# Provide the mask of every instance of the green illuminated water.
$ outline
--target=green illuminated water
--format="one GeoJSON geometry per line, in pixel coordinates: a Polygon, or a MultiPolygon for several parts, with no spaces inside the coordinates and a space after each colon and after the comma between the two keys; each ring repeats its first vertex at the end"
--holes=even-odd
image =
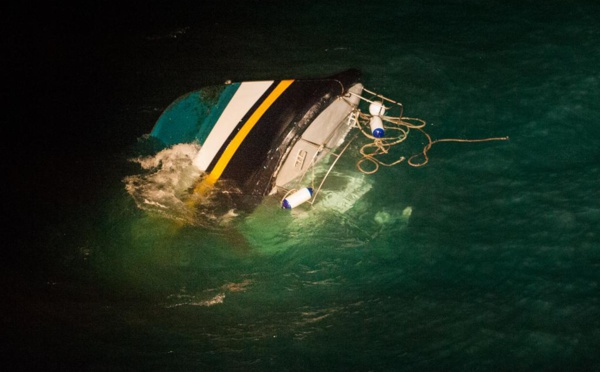
{"type": "Polygon", "coordinates": [[[38,68],[33,108],[44,112],[38,117],[23,109],[6,121],[22,123],[6,169],[12,182],[6,211],[14,226],[8,229],[3,264],[4,302],[1,307],[5,341],[4,367],[47,370],[374,371],[441,370],[596,370],[600,368],[600,291],[600,107],[600,48],[599,7],[592,2],[421,2],[281,3],[248,1],[232,4],[150,6],[146,9],[123,9],[121,16],[107,17],[107,9],[83,17],[71,27],[67,21],[48,21],[45,34],[22,30],[35,44],[36,61],[21,66],[38,68]],[[404,163],[365,177],[356,170],[358,143],[337,163],[335,177],[352,180],[357,187],[331,195],[328,204],[289,213],[269,199],[251,215],[234,219],[231,229],[214,229],[182,224],[141,211],[125,190],[124,178],[140,171],[132,157],[152,154],[141,139],[172,100],[199,87],[226,81],[326,76],[352,67],[362,69],[364,86],[404,103],[405,115],[423,118],[433,139],[510,136],[510,141],[468,144],[440,143],[431,148],[428,165],[415,169],[404,163]],[[358,197],[348,208],[337,208],[344,198],[358,197]]]}

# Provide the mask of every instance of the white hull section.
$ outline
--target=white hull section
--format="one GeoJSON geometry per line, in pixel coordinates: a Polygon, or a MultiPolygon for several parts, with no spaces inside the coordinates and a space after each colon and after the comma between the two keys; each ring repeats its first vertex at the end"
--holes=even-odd
{"type": "Polygon", "coordinates": [[[252,107],[262,96],[273,83],[273,81],[260,81],[256,82],[243,82],[240,86],[219,118],[193,162],[193,163],[200,171],[205,172],[216,155],[236,127],[252,107]]]}
{"type": "Polygon", "coordinates": [[[300,177],[323,156],[331,150],[341,144],[352,127],[353,123],[349,120],[349,116],[354,109],[358,104],[360,99],[357,95],[361,94],[363,87],[360,83],[350,88],[349,92],[357,94],[338,99],[320,114],[311,124],[292,148],[283,164],[278,171],[275,183],[276,187],[284,188],[291,182],[300,177]]]}

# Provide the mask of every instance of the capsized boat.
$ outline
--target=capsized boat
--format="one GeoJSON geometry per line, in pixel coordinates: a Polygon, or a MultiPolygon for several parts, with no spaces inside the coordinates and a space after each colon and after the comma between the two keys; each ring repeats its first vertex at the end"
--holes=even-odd
{"type": "MultiPolygon", "coordinates": [[[[292,181],[301,177],[325,156],[341,145],[354,124],[352,115],[359,102],[363,87],[358,70],[352,69],[326,78],[231,82],[194,91],[179,98],[162,113],[150,134],[166,147],[181,143],[198,142],[201,147],[193,163],[203,175],[194,189],[195,194],[201,194],[222,182],[233,185],[239,190],[240,202],[246,206],[251,206],[267,195],[282,191],[293,191],[288,187],[292,181]]],[[[311,198],[314,190],[306,187],[297,194],[290,193],[282,206],[290,208],[311,198]]]]}
{"type": "Polygon", "coordinates": [[[469,140],[463,139],[444,139],[434,140],[424,130],[426,123],[421,119],[403,116],[403,104],[366,89],[360,81],[360,70],[350,69],[326,78],[230,82],[220,85],[206,87],[186,94],[174,101],[160,116],[150,134],[166,148],[181,144],[195,143],[201,147],[191,162],[199,178],[190,189],[188,204],[191,208],[204,204],[216,194],[215,190],[223,190],[234,199],[234,209],[253,210],[267,195],[280,194],[283,208],[291,209],[305,202],[313,203],[331,170],[339,158],[349,146],[348,134],[355,127],[368,141],[359,150],[361,156],[356,165],[359,171],[366,174],[374,173],[382,166],[392,166],[404,161],[415,167],[425,165],[428,161],[427,153],[433,144],[440,142],[479,142],[509,139],[502,137],[469,140]],[[394,156],[389,150],[404,141],[411,130],[421,132],[428,141],[422,151],[407,158],[394,156]],[[327,171],[322,174],[320,182],[315,180],[315,167],[330,154],[334,158],[327,171]]]}

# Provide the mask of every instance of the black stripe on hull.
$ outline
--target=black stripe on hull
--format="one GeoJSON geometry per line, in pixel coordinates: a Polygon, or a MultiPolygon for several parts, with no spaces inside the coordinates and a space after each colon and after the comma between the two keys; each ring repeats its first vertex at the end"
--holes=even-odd
{"type": "MultiPolygon", "coordinates": [[[[221,178],[234,181],[244,194],[248,196],[263,196],[268,194],[272,189],[274,182],[273,174],[285,159],[289,147],[294,145],[315,118],[349,88],[359,80],[359,73],[353,69],[329,79],[313,80],[297,80],[274,102],[257,123],[242,143],[224,171],[221,178]]],[[[265,95],[277,84],[276,82],[265,95]]],[[[247,118],[243,118],[242,125],[247,118]]]]}
{"type": "Polygon", "coordinates": [[[271,85],[261,96],[244,116],[232,131],[219,150],[215,155],[206,171],[208,173],[212,172],[215,166],[223,154],[229,144],[244,125],[248,120],[265,100],[273,91],[281,81],[274,81],[271,85]]]}

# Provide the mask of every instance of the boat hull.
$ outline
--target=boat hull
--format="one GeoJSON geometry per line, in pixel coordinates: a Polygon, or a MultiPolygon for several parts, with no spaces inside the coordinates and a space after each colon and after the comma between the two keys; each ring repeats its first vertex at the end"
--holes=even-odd
{"type": "Polygon", "coordinates": [[[206,181],[213,184],[223,181],[235,186],[241,194],[253,199],[264,197],[278,188],[284,188],[303,174],[326,154],[342,143],[350,128],[348,117],[356,105],[358,98],[348,93],[361,94],[360,71],[349,70],[327,78],[243,82],[205,88],[181,97],[166,109],[157,122],[150,135],[162,141],[165,147],[180,143],[199,142],[201,148],[193,163],[204,175],[206,181]]]}

